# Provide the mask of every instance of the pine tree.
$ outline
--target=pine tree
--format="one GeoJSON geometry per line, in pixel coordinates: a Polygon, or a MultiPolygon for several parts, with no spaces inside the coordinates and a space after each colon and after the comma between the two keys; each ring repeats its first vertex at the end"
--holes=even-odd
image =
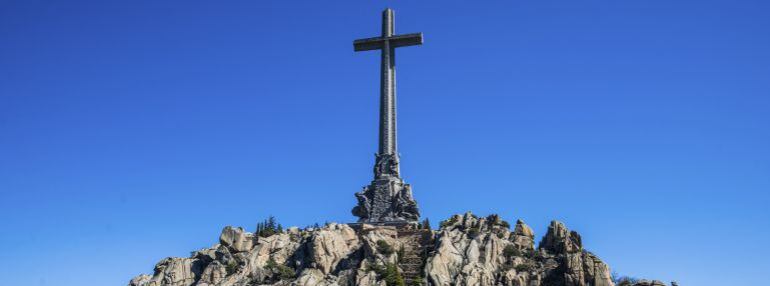
{"type": "Polygon", "coordinates": [[[283,228],[277,221],[274,216],[270,216],[262,222],[257,223],[257,227],[256,234],[261,237],[268,237],[273,235],[277,233],[283,233],[283,228]]]}
{"type": "Polygon", "coordinates": [[[428,218],[426,218],[422,221],[421,226],[424,229],[430,230],[431,228],[430,222],[428,218]]]}

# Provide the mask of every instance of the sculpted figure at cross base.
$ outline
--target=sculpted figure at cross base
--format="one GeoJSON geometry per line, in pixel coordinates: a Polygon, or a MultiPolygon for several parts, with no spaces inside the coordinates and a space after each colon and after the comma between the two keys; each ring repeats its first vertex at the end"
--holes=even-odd
{"type": "Polygon", "coordinates": [[[360,192],[355,194],[359,204],[353,208],[352,213],[359,218],[360,222],[374,223],[389,222],[417,222],[419,219],[419,212],[417,204],[412,195],[411,186],[402,182],[378,183],[373,183],[367,186],[360,192]]]}
{"type": "Polygon", "coordinates": [[[398,163],[398,157],[392,154],[375,154],[376,158],[374,168],[374,174],[375,178],[380,178],[384,176],[389,176],[400,177],[398,163]]]}
{"type": "Polygon", "coordinates": [[[417,204],[412,195],[411,186],[403,181],[400,174],[396,135],[396,104],[395,71],[395,48],[422,44],[422,33],[395,35],[393,11],[387,8],[383,13],[382,36],[364,39],[354,41],[354,51],[381,50],[381,71],[379,123],[379,147],[375,159],[374,170],[374,180],[360,192],[355,194],[359,204],[353,208],[352,213],[359,217],[359,222],[372,223],[415,222],[419,220],[419,212],[417,204]]]}

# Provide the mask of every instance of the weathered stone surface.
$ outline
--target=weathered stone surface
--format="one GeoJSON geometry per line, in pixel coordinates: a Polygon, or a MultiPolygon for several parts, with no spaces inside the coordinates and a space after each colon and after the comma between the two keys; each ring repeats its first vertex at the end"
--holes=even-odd
{"type": "Polygon", "coordinates": [[[358,273],[357,277],[354,284],[352,285],[363,286],[386,286],[386,282],[382,280],[378,280],[377,275],[374,273],[376,272],[359,270],[358,273]]]}
{"type": "Polygon", "coordinates": [[[150,280],[151,280],[152,276],[146,274],[142,274],[140,275],[135,277],[129,282],[128,286],[137,286],[148,285],[150,280]]]}
{"type": "Polygon", "coordinates": [[[210,286],[217,285],[223,281],[227,275],[227,271],[225,265],[218,261],[214,261],[208,265],[204,270],[202,274],[200,279],[196,285],[199,286],[210,286]]]}
{"type": "Polygon", "coordinates": [[[505,280],[509,283],[518,283],[527,278],[516,277],[516,272],[505,274],[511,268],[525,262],[517,257],[507,257],[504,253],[506,246],[513,246],[514,242],[510,240],[511,234],[507,227],[507,223],[496,216],[490,216],[486,218],[479,218],[470,213],[460,216],[454,216],[442,223],[442,227],[436,238],[437,244],[435,254],[428,258],[426,269],[429,283],[433,285],[495,285],[498,280],[505,280]]]}
{"type": "Polygon", "coordinates": [[[534,250],[534,233],[532,229],[521,220],[517,220],[517,222],[513,234],[511,235],[511,239],[516,247],[520,250],[526,250],[530,251],[534,250]]]}
{"type": "Polygon", "coordinates": [[[455,216],[442,223],[442,228],[437,235],[437,244],[435,254],[429,258],[426,270],[431,285],[538,285],[613,286],[608,266],[589,252],[582,252],[579,236],[576,232],[570,232],[562,223],[554,222],[544,238],[539,251],[535,251],[533,241],[535,233],[522,221],[518,221],[513,232],[509,233],[499,226],[508,225],[495,216],[484,218],[478,218],[468,213],[463,216],[455,216]],[[511,246],[516,250],[506,251],[511,246]]]}
{"type": "Polygon", "coordinates": [[[324,274],[318,269],[314,269],[310,268],[303,271],[296,281],[298,285],[311,286],[321,286],[330,285],[324,278],[324,274]]]}
{"type": "MultiPolygon", "coordinates": [[[[438,231],[419,231],[405,226],[357,225],[355,230],[348,225],[331,223],[323,227],[303,229],[289,228],[284,232],[265,237],[256,237],[240,228],[226,227],[220,236],[220,244],[193,252],[189,258],[167,258],[158,263],[152,275],[140,275],[130,281],[128,286],[234,286],[257,285],[336,286],[386,286],[384,278],[374,270],[389,265],[396,265],[400,274],[410,273],[410,282],[422,276],[423,284],[440,286],[459,285],[543,286],[550,285],[589,286],[615,286],[611,280],[609,267],[593,254],[584,250],[578,234],[558,222],[552,222],[539,247],[535,248],[533,230],[522,221],[518,221],[511,232],[509,224],[496,215],[480,217],[468,213],[454,216],[442,223],[438,231]],[[422,258],[409,250],[430,249],[422,258]],[[414,239],[421,237],[407,235],[426,234],[427,239],[414,239]]],[[[636,286],[661,286],[658,280],[636,286]]]]}
{"type": "Polygon", "coordinates": [[[220,243],[225,246],[231,248],[229,249],[235,252],[245,252],[250,250],[254,246],[255,238],[255,234],[246,232],[242,227],[235,228],[228,226],[222,230],[220,237],[220,243]]]}
{"type": "Polygon", "coordinates": [[[563,223],[556,221],[552,221],[546,234],[541,241],[539,247],[541,255],[546,259],[543,282],[547,284],[556,285],[595,286],[613,286],[615,285],[611,278],[609,267],[597,257],[583,249],[581,237],[577,232],[569,230],[563,223]]]}
{"type": "Polygon", "coordinates": [[[580,235],[576,232],[567,230],[563,223],[556,221],[552,221],[545,236],[543,238],[540,243],[539,248],[544,249],[549,252],[555,254],[562,254],[578,252],[582,250],[582,241],[580,235]]]}
{"type": "Polygon", "coordinates": [[[140,286],[185,286],[194,285],[197,281],[203,269],[202,261],[197,259],[187,258],[173,258],[169,257],[162,260],[155,267],[154,274],[150,279],[140,276],[130,282],[140,286]]]}
{"type": "Polygon", "coordinates": [[[353,229],[346,225],[342,224],[331,224],[313,233],[309,242],[309,248],[311,255],[312,267],[318,269],[324,274],[329,274],[337,265],[341,261],[349,256],[360,247],[360,243],[358,237],[353,229]]]}

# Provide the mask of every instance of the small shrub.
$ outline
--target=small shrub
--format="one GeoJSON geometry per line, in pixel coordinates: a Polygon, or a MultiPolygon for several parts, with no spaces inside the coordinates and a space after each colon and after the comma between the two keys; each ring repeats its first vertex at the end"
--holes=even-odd
{"type": "Polygon", "coordinates": [[[504,248],[503,253],[504,257],[505,257],[510,260],[512,257],[517,256],[521,256],[521,251],[513,245],[509,244],[504,248]]]}
{"type": "Polygon", "coordinates": [[[374,272],[378,275],[380,275],[380,273],[384,273],[385,269],[385,267],[380,265],[372,264],[368,264],[366,271],[369,272],[374,272]]]}
{"type": "Polygon", "coordinates": [[[378,240],[377,243],[377,251],[385,255],[389,255],[395,252],[394,248],[384,240],[378,240]]]}
{"type": "Polygon", "coordinates": [[[406,286],[403,277],[395,264],[389,263],[383,266],[371,264],[368,266],[367,271],[372,271],[376,273],[379,279],[385,280],[387,286],[406,286]]]}
{"type": "Polygon", "coordinates": [[[320,229],[321,228],[320,224],[316,222],[317,223],[315,223],[311,225],[309,225],[304,228],[308,229],[306,228],[312,228],[316,230],[320,229]]]}
{"type": "Polygon", "coordinates": [[[293,268],[281,264],[277,264],[271,257],[267,262],[265,268],[266,269],[277,275],[280,280],[290,279],[295,277],[296,274],[293,268]]]}
{"type": "Polygon", "coordinates": [[[431,228],[431,224],[428,218],[425,218],[420,225],[421,228],[423,229],[430,230],[431,228]]]}
{"type": "Polygon", "coordinates": [[[469,237],[474,238],[479,235],[479,228],[477,227],[473,227],[469,229],[468,228],[468,233],[469,237]]]}
{"type": "Polygon", "coordinates": [[[425,278],[421,276],[423,275],[421,275],[416,278],[417,279],[412,280],[408,286],[422,286],[423,284],[423,279],[425,278]]]}
{"type": "Polygon", "coordinates": [[[631,286],[637,283],[638,279],[631,277],[626,276],[618,277],[614,272],[613,274],[613,279],[612,279],[616,284],[616,286],[631,286]]]}
{"type": "Polygon", "coordinates": [[[384,273],[380,275],[386,283],[387,286],[405,286],[405,283],[403,277],[395,264],[386,264],[384,273]]]}
{"type": "Polygon", "coordinates": [[[531,250],[528,250],[524,252],[524,256],[527,258],[532,259],[537,261],[541,261],[545,259],[544,258],[541,252],[535,249],[531,250]]]}
{"type": "Polygon", "coordinates": [[[229,276],[235,273],[239,269],[239,265],[236,261],[232,260],[230,260],[226,266],[226,270],[227,276],[229,276]]]}
{"type": "Polygon", "coordinates": [[[513,267],[511,264],[507,263],[505,264],[503,264],[500,268],[501,272],[506,272],[514,268],[513,267]]]}
{"type": "Polygon", "coordinates": [[[535,269],[535,265],[531,263],[523,263],[515,266],[515,270],[518,272],[529,272],[535,269]]]}
{"type": "Polygon", "coordinates": [[[277,269],[278,275],[281,280],[286,280],[294,278],[296,274],[294,270],[294,269],[285,265],[278,265],[277,269]]]}
{"type": "Polygon", "coordinates": [[[616,282],[615,286],[630,286],[634,285],[634,283],[628,280],[623,280],[616,282]]]}
{"type": "Polygon", "coordinates": [[[501,221],[501,226],[507,229],[510,229],[510,223],[504,220],[501,221]]]}
{"type": "Polygon", "coordinates": [[[266,263],[265,268],[266,269],[271,269],[275,267],[277,267],[277,263],[271,258],[269,258],[266,263]]]}
{"type": "Polygon", "coordinates": [[[454,224],[459,220],[456,219],[458,218],[454,216],[440,223],[440,227],[443,228],[450,226],[454,224]]]}

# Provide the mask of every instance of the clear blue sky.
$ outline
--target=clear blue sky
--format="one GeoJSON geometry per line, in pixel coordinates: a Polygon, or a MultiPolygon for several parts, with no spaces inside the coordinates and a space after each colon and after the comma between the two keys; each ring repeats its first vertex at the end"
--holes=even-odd
{"type": "Polygon", "coordinates": [[[561,220],[584,236],[584,244],[620,274],[680,281],[680,285],[757,285],[767,282],[770,228],[770,4],[766,1],[680,1],[658,0],[596,1],[400,1],[14,1],[0,1],[0,223],[0,275],[5,285],[125,285],[135,274],[150,273],[157,260],[213,245],[225,224],[254,228],[256,221],[273,214],[285,225],[303,226],[324,221],[352,222],[353,193],[369,182],[376,147],[379,53],[353,53],[352,40],[379,35],[381,10],[389,5],[396,10],[396,32],[425,32],[425,45],[398,50],[399,139],[404,178],[412,185],[424,215],[436,223],[452,214],[470,210],[481,215],[499,213],[508,220],[525,219],[541,237],[551,219],[561,220]]]}

